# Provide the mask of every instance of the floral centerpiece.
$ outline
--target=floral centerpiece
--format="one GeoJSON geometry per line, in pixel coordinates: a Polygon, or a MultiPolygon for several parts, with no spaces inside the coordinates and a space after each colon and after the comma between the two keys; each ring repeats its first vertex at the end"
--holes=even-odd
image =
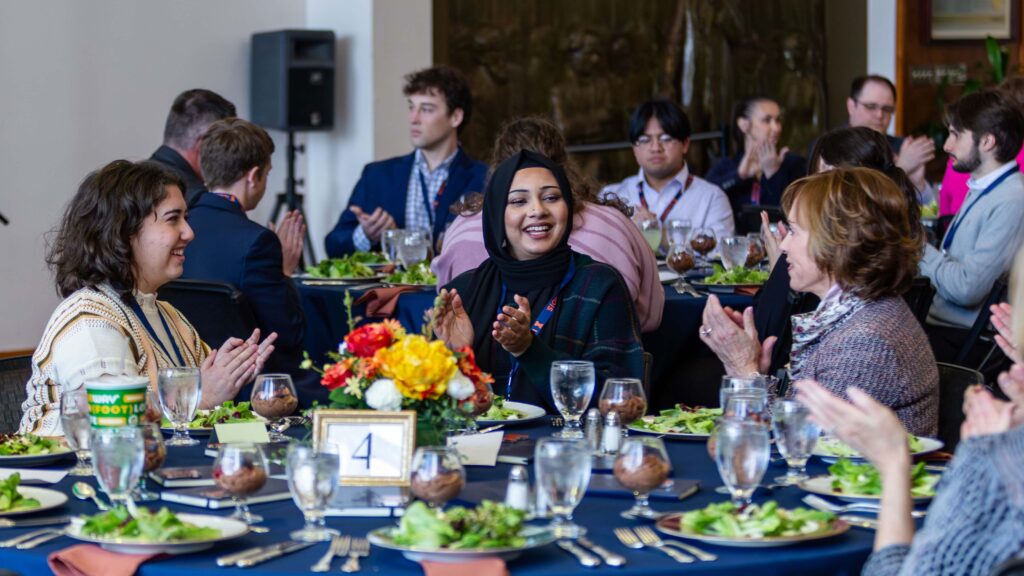
{"type": "Polygon", "coordinates": [[[331,361],[318,369],[307,355],[301,367],[314,370],[322,375],[321,384],[331,390],[329,408],[348,409],[371,409],[384,411],[413,410],[417,412],[417,444],[442,444],[445,429],[473,426],[475,417],[489,410],[493,400],[492,377],[480,369],[470,346],[453,352],[441,341],[432,338],[433,324],[428,317],[422,334],[408,334],[397,320],[389,319],[355,328],[356,321],[351,312],[351,298],[346,294],[345,303],[349,313],[349,332],[337,350],[327,354],[331,361]]]}

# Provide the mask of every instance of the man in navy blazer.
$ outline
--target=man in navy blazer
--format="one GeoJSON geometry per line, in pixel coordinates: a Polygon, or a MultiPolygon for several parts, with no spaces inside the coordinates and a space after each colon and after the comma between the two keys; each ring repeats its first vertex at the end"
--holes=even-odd
{"type": "Polygon", "coordinates": [[[415,149],[411,154],[368,164],[355,187],[347,208],[325,240],[327,256],[336,257],[379,247],[382,231],[394,228],[430,230],[435,244],[453,217],[449,211],[450,206],[469,192],[482,191],[487,165],[473,159],[463,152],[458,144],[458,134],[468,125],[472,110],[472,98],[468,84],[461,73],[447,66],[438,66],[408,74],[404,91],[409,103],[408,114],[411,141],[415,149]]]}
{"type": "Polygon", "coordinates": [[[272,140],[262,128],[239,118],[228,118],[212,123],[203,139],[200,152],[202,169],[209,191],[199,195],[189,210],[188,220],[195,233],[195,239],[186,247],[183,277],[226,282],[234,285],[243,292],[251,304],[260,330],[265,335],[276,332],[275,350],[265,364],[265,371],[289,373],[299,377],[307,372],[300,369],[304,331],[304,318],[298,293],[289,277],[297,267],[302,250],[305,226],[298,210],[287,214],[276,232],[250,220],[245,213],[256,207],[265,193],[274,145],[272,140]]]}

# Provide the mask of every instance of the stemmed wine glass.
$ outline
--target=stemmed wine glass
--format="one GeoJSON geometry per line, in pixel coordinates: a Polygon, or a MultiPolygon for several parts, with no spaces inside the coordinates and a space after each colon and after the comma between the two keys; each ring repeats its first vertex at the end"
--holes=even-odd
{"type": "Polygon", "coordinates": [[[719,473],[734,503],[739,506],[750,504],[753,493],[763,477],[767,467],[770,455],[769,427],[763,424],[728,418],[721,418],[715,431],[715,459],[719,473]]]}
{"type": "Polygon", "coordinates": [[[270,428],[269,438],[271,442],[284,442],[289,439],[278,430],[278,421],[283,418],[292,414],[298,406],[298,399],[290,374],[261,374],[256,377],[252,390],[251,401],[251,406],[254,412],[268,420],[270,428]]]}
{"type": "Polygon", "coordinates": [[[643,436],[625,439],[613,466],[614,477],[627,489],[633,490],[636,500],[634,506],[620,515],[628,519],[659,519],[662,515],[651,508],[649,504],[649,494],[665,482],[672,469],[663,441],[658,437],[643,436]]]}
{"type": "Polygon", "coordinates": [[[676,273],[678,276],[673,286],[678,294],[691,288],[685,278],[686,273],[693,269],[696,264],[696,260],[691,250],[685,242],[671,244],[666,259],[666,263],[669,269],[676,273]]]}
{"type": "Polygon", "coordinates": [[[555,405],[564,419],[564,426],[559,436],[563,438],[584,438],[580,419],[590,402],[595,390],[595,369],[593,363],[589,361],[566,360],[552,362],[550,373],[550,386],[555,405]]]}
{"type": "Polygon", "coordinates": [[[758,390],[763,392],[763,396],[767,399],[767,379],[763,376],[731,376],[727,375],[722,377],[720,389],[720,401],[719,406],[724,409],[729,398],[733,395],[743,391],[758,390]]]}
{"type": "Polygon", "coordinates": [[[398,263],[398,248],[406,230],[396,228],[392,229],[384,230],[381,237],[382,250],[390,262],[394,263],[398,263]]]}
{"type": "Polygon", "coordinates": [[[721,245],[721,253],[724,266],[729,270],[740,267],[745,265],[749,255],[749,239],[745,236],[731,236],[723,239],[721,245]]]}
{"type": "Polygon", "coordinates": [[[145,457],[143,435],[140,428],[133,426],[126,426],[118,428],[92,428],[91,433],[91,446],[95,476],[101,489],[106,492],[112,503],[124,503],[130,510],[134,505],[131,499],[133,490],[138,483],[143,470],[145,457]]]}
{"type": "Polygon", "coordinates": [[[264,518],[249,511],[245,497],[259,491],[266,483],[269,474],[267,462],[262,450],[258,445],[249,443],[240,443],[236,444],[221,444],[213,465],[214,483],[232,497],[237,509],[230,517],[252,524],[261,522],[264,518]]]}
{"type": "Polygon", "coordinates": [[[427,259],[430,242],[429,236],[425,231],[417,230],[406,230],[402,236],[398,245],[398,257],[404,269],[408,270],[415,265],[427,259]]]}
{"type": "Polygon", "coordinates": [[[692,227],[690,220],[672,219],[667,222],[666,236],[669,246],[677,244],[687,244],[692,227]]]}
{"type": "Polygon", "coordinates": [[[577,538],[586,534],[586,529],[574,523],[572,519],[572,513],[583,497],[589,484],[592,463],[590,450],[585,440],[566,438],[543,438],[537,442],[535,450],[535,474],[538,493],[542,493],[547,506],[554,518],[549,528],[556,538],[577,538]]]}
{"type": "Polygon", "coordinates": [[[93,476],[93,469],[90,463],[90,437],[91,425],[89,419],[89,408],[86,389],[82,387],[74,389],[65,389],[61,396],[60,413],[61,424],[64,435],[69,447],[75,452],[77,459],[76,466],[67,472],[73,476],[93,476]]]}
{"type": "Polygon", "coordinates": [[[428,446],[417,448],[413,458],[410,490],[414,496],[426,502],[432,507],[441,507],[460,493],[465,484],[465,471],[462,465],[458,451],[453,448],[441,446],[428,446]]]}
{"type": "Polygon", "coordinates": [[[609,378],[605,382],[600,395],[598,404],[602,416],[606,416],[609,412],[615,412],[619,414],[623,436],[628,435],[627,426],[646,414],[647,401],[641,380],[633,378],[609,378]]]}
{"type": "Polygon", "coordinates": [[[797,484],[807,479],[806,464],[813,451],[821,430],[810,418],[809,410],[803,404],[791,399],[781,399],[775,401],[772,408],[772,425],[777,447],[787,464],[787,475],[775,478],[776,483],[788,485],[797,484]]]}
{"type": "Polygon", "coordinates": [[[157,423],[147,422],[139,424],[139,429],[143,438],[144,452],[144,465],[134,495],[135,499],[141,501],[155,501],[160,499],[160,493],[149,491],[146,486],[146,475],[158,469],[164,464],[166,457],[166,450],[163,435],[157,423]]]}
{"type": "Polygon", "coordinates": [[[290,533],[289,537],[295,540],[307,542],[327,541],[340,533],[336,530],[325,527],[324,511],[330,503],[339,480],[340,459],[335,445],[325,445],[316,450],[309,446],[295,443],[289,446],[287,454],[287,473],[289,489],[293,500],[304,516],[304,528],[290,533]]]}
{"type": "Polygon", "coordinates": [[[166,442],[166,446],[190,446],[198,444],[198,440],[190,437],[188,429],[196,411],[201,395],[201,376],[199,368],[191,367],[173,367],[160,370],[158,374],[158,394],[162,410],[165,416],[174,426],[174,433],[172,438],[166,442]]]}
{"type": "Polygon", "coordinates": [[[694,251],[698,253],[700,257],[700,266],[707,266],[707,255],[714,250],[718,242],[715,232],[711,227],[697,227],[691,233],[690,240],[690,244],[694,251]]]}
{"type": "Polygon", "coordinates": [[[662,241],[662,230],[661,223],[657,218],[652,216],[643,219],[638,222],[640,228],[646,241],[656,256],[659,252],[662,241]]]}

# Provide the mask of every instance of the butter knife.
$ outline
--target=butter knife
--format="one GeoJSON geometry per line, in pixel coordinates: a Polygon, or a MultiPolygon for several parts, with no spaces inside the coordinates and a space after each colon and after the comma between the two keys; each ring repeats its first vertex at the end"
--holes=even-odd
{"type": "Polygon", "coordinates": [[[59,524],[65,524],[70,522],[70,517],[66,515],[56,516],[18,520],[0,519],[0,528],[16,528],[36,526],[43,526],[59,524]]]}
{"type": "Polygon", "coordinates": [[[626,564],[626,559],[622,556],[616,553],[612,552],[601,546],[595,543],[586,537],[580,537],[576,541],[584,547],[589,549],[596,554],[601,557],[606,564],[613,567],[618,567],[626,564]]]}
{"type": "Polygon", "coordinates": [[[291,541],[270,545],[263,545],[250,548],[234,553],[222,556],[216,559],[216,564],[221,567],[234,566],[239,561],[245,558],[256,556],[264,552],[291,544],[291,541]]]}
{"type": "Polygon", "coordinates": [[[878,521],[876,520],[855,515],[840,515],[839,519],[846,522],[852,526],[864,529],[873,530],[878,530],[878,521]]]}
{"type": "Polygon", "coordinates": [[[560,540],[556,542],[559,547],[573,555],[582,566],[592,568],[599,566],[601,562],[600,558],[588,552],[571,541],[567,540],[560,540]]]}
{"type": "Polygon", "coordinates": [[[313,545],[316,542],[295,542],[289,541],[279,548],[266,551],[254,556],[250,556],[238,561],[235,566],[244,568],[254,566],[263,562],[288,554],[304,549],[313,545]]]}

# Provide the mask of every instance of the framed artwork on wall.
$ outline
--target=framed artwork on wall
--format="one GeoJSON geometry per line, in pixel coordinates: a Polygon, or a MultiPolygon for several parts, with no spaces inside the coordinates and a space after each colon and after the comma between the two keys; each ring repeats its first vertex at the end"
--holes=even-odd
{"type": "Polygon", "coordinates": [[[982,40],[989,36],[997,40],[1016,40],[1019,33],[1019,0],[928,0],[926,4],[925,16],[926,20],[924,27],[930,41],[959,41],[982,40]]]}

